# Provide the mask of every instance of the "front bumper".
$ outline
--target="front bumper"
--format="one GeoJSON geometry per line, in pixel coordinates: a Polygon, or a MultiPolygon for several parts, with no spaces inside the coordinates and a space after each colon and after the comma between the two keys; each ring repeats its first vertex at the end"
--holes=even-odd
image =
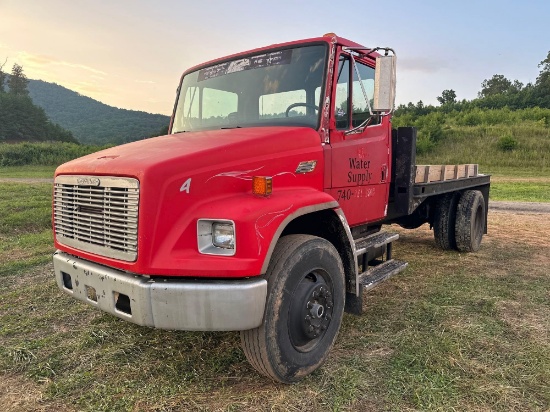
{"type": "Polygon", "coordinates": [[[235,331],[251,329],[261,325],[263,317],[267,292],[267,281],[259,278],[236,280],[204,280],[158,279],[126,273],[84,260],[57,250],[53,257],[54,269],[57,283],[60,289],[75,298],[125,320],[141,325],[164,329],[211,331],[235,331]]]}

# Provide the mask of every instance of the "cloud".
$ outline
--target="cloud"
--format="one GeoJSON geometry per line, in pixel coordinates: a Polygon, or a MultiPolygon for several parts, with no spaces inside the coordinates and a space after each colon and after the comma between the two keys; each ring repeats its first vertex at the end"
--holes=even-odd
{"type": "Polygon", "coordinates": [[[109,91],[102,87],[95,84],[90,83],[86,82],[76,82],[72,83],[66,83],[66,87],[79,93],[86,95],[106,95],[110,94],[109,91]]]}
{"type": "Polygon", "coordinates": [[[20,52],[19,54],[18,52],[18,57],[26,63],[29,63],[37,65],[44,65],[53,63],[55,60],[54,58],[46,55],[42,55],[30,54],[26,52],[20,52]]]}
{"type": "Polygon", "coordinates": [[[23,66],[29,64],[36,68],[37,66],[52,65],[67,67],[74,69],[78,69],[93,73],[97,75],[107,75],[107,73],[89,66],[81,64],[69,62],[62,60],[57,59],[54,57],[46,55],[28,53],[23,51],[23,52],[18,53],[18,59],[21,61],[23,66]]]}
{"type": "Polygon", "coordinates": [[[80,69],[91,72],[95,74],[102,75],[107,75],[107,73],[100,70],[98,70],[88,66],[80,64],[75,64],[63,61],[60,61],[53,64],[58,64],[64,66],[73,68],[80,69]]]}
{"type": "Polygon", "coordinates": [[[146,84],[156,84],[156,82],[149,80],[134,80],[135,83],[146,84]]]}
{"type": "Polygon", "coordinates": [[[431,57],[423,57],[408,57],[398,58],[397,62],[399,70],[408,71],[414,71],[426,73],[435,73],[439,71],[444,70],[449,68],[449,62],[444,60],[431,57]]]}

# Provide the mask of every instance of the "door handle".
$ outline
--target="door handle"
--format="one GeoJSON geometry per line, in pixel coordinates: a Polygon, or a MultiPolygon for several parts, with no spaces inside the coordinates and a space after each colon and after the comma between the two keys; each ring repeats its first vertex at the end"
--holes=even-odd
{"type": "Polygon", "coordinates": [[[381,182],[385,182],[387,179],[387,165],[384,164],[381,169],[381,182]]]}

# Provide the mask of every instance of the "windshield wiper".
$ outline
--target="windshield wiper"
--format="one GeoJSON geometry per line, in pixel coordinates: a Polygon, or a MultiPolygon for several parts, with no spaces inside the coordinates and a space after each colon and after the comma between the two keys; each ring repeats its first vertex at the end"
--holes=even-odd
{"type": "Polygon", "coordinates": [[[225,127],[221,127],[220,129],[229,129],[242,128],[242,126],[229,126],[225,127]]]}

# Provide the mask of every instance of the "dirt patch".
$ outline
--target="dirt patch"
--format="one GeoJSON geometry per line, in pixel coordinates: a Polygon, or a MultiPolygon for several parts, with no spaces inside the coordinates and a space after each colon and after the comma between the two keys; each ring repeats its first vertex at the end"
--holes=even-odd
{"type": "Polygon", "coordinates": [[[550,248],[550,219],[544,213],[510,213],[507,211],[490,211],[488,222],[488,239],[497,239],[501,242],[508,242],[520,244],[525,244],[542,248],[550,248]]]}
{"type": "Polygon", "coordinates": [[[503,301],[498,303],[498,312],[502,320],[509,324],[516,333],[520,336],[525,330],[529,334],[529,338],[543,344],[550,342],[550,318],[542,306],[536,309],[527,311],[523,308],[521,303],[516,301],[503,301]]]}
{"type": "Polygon", "coordinates": [[[499,201],[489,200],[489,210],[502,211],[518,213],[550,213],[550,203],[534,202],[519,202],[499,201]]]}
{"type": "Polygon", "coordinates": [[[25,379],[20,376],[6,375],[0,375],[0,403],[4,412],[22,412],[31,411],[35,412],[42,411],[72,411],[72,409],[63,404],[44,400],[42,393],[42,389],[39,385],[25,379]]]}

